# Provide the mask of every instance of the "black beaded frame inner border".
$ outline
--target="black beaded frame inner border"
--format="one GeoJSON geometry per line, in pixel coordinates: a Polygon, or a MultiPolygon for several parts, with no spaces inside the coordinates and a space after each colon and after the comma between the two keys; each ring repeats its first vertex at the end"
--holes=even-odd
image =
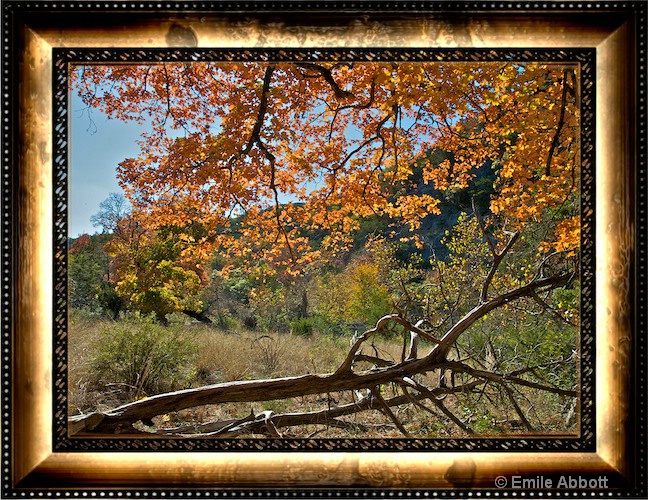
{"type": "Polygon", "coordinates": [[[57,49],[53,50],[54,114],[53,140],[54,146],[54,296],[54,451],[216,451],[407,451],[595,451],[595,378],[594,217],[595,51],[591,49],[497,49],[256,49],[57,49]],[[232,439],[166,438],[137,439],[108,436],[101,439],[76,437],[68,437],[67,333],[68,329],[67,274],[68,147],[68,73],[70,64],[151,63],[157,62],[302,61],[327,61],[350,60],[358,62],[401,61],[416,62],[549,62],[579,65],[580,70],[581,116],[581,291],[580,432],[580,436],[555,438],[548,436],[516,438],[506,437],[439,439],[417,438],[376,438],[288,439],[236,438],[232,439]]]}

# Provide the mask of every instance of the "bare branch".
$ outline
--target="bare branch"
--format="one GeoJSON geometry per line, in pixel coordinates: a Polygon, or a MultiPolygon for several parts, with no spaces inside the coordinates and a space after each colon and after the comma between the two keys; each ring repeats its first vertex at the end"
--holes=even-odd
{"type": "Polygon", "coordinates": [[[396,362],[386,360],[375,356],[366,355],[361,353],[357,353],[354,358],[354,362],[362,362],[362,361],[366,362],[371,363],[379,367],[393,366],[396,362]]]}
{"type": "Polygon", "coordinates": [[[508,382],[533,388],[565,396],[577,397],[577,391],[571,390],[566,390],[533,382],[511,375],[505,375],[483,370],[475,369],[463,363],[452,361],[447,361],[442,365],[456,372],[462,372],[467,373],[475,377],[481,378],[501,383],[508,382]]]}
{"type": "Polygon", "coordinates": [[[443,399],[438,399],[430,389],[410,378],[402,378],[402,382],[408,386],[412,387],[427,397],[449,418],[464,431],[471,435],[475,434],[471,428],[452,413],[443,403],[443,399]]]}
{"type": "Polygon", "coordinates": [[[501,252],[497,252],[496,245],[491,238],[486,229],[484,222],[478,213],[475,202],[475,197],[472,197],[472,203],[473,211],[483,235],[487,242],[493,257],[493,261],[491,267],[487,276],[483,283],[480,295],[480,302],[487,302],[488,290],[498,268],[504,258],[516,242],[519,236],[519,232],[511,233],[510,237],[505,247],[501,252]]]}
{"type": "MultiPolygon", "coordinates": [[[[323,410],[311,412],[276,414],[272,416],[272,421],[276,428],[292,427],[299,425],[323,425],[348,429],[367,431],[367,426],[356,422],[347,422],[339,419],[339,417],[348,416],[377,408],[375,398],[368,397],[354,403],[339,406],[323,410]]],[[[229,437],[263,431],[263,420],[252,414],[241,419],[237,419],[164,429],[156,432],[164,435],[200,437],[229,437]],[[215,432],[224,429],[227,425],[227,431],[215,432]]],[[[437,399],[442,395],[470,392],[484,382],[474,381],[455,388],[433,389],[429,392],[437,399]]],[[[399,396],[384,400],[389,407],[396,407],[405,404],[413,399],[417,401],[428,399],[429,395],[419,394],[406,397],[399,396]]]]}
{"type": "Polygon", "coordinates": [[[513,377],[476,370],[462,363],[448,362],[445,358],[447,352],[461,334],[486,314],[504,304],[517,299],[530,296],[534,291],[563,285],[571,278],[571,274],[564,274],[537,280],[512,290],[479,305],[470,311],[449,330],[427,356],[402,362],[394,365],[356,373],[351,370],[354,359],[363,342],[385,327],[389,321],[396,321],[420,335],[422,331],[404,319],[390,315],[381,318],[373,329],[367,331],[356,340],[346,358],[335,373],[322,375],[307,375],[264,380],[238,381],[156,395],[147,399],[136,401],[106,412],[70,417],[69,422],[77,432],[113,433],[131,429],[133,422],[165,413],[203,405],[230,402],[250,402],[289,398],[313,394],[370,388],[417,374],[443,367],[459,372],[465,372],[479,378],[513,383],[568,396],[575,396],[577,392],[554,388],[513,377]]]}
{"type": "Polygon", "coordinates": [[[273,437],[278,438],[282,437],[272,420],[272,416],[274,412],[270,410],[266,410],[268,411],[263,412],[264,423],[269,433],[273,437]]]}
{"type": "Polygon", "coordinates": [[[391,419],[402,434],[406,437],[411,437],[410,435],[403,425],[392,411],[390,407],[384,399],[380,393],[379,385],[375,387],[373,389],[372,387],[371,392],[374,397],[380,404],[385,414],[391,419]]]}
{"type": "MultiPolygon", "coordinates": [[[[400,386],[404,393],[410,400],[416,406],[426,411],[435,416],[438,416],[437,413],[423,404],[410,394],[406,386],[400,386]]],[[[443,412],[447,416],[459,427],[466,432],[471,435],[475,434],[470,427],[465,424],[443,406],[443,407],[448,413],[443,412]]],[[[438,400],[436,403],[437,405],[441,404],[438,400]]]]}
{"type": "Polygon", "coordinates": [[[407,355],[406,360],[411,360],[417,358],[419,337],[418,333],[414,331],[410,331],[410,346],[409,351],[407,355]]]}
{"type": "Polygon", "coordinates": [[[510,373],[509,375],[514,376],[520,375],[520,374],[528,372],[532,372],[538,369],[546,368],[557,365],[564,364],[571,360],[571,357],[567,359],[561,359],[546,363],[540,364],[525,368],[516,370],[510,373]]]}
{"type": "Polygon", "coordinates": [[[523,297],[528,297],[535,291],[546,288],[554,288],[565,285],[571,278],[571,272],[537,280],[533,280],[528,284],[504,293],[483,303],[481,303],[470,311],[449,330],[441,339],[438,349],[434,349],[427,357],[431,356],[436,352],[447,353],[451,346],[456,342],[460,335],[478,320],[489,312],[505,304],[523,297]]]}
{"type": "Polygon", "coordinates": [[[245,417],[241,419],[236,420],[228,424],[209,433],[209,435],[214,436],[218,436],[224,434],[228,431],[243,424],[247,422],[254,421],[256,417],[253,410],[251,410],[251,413],[245,417]]]}
{"type": "Polygon", "coordinates": [[[571,326],[578,326],[572,322],[559,312],[558,310],[551,306],[536,293],[532,294],[532,299],[538,303],[543,309],[543,311],[546,310],[550,311],[553,315],[561,321],[571,326]]]}
{"type": "Polygon", "coordinates": [[[351,368],[356,354],[364,342],[369,338],[383,329],[388,322],[392,319],[392,315],[388,315],[379,319],[374,328],[367,331],[363,334],[359,336],[352,346],[344,361],[336,371],[335,374],[351,371],[351,368]]]}
{"type": "Polygon", "coordinates": [[[509,399],[520,419],[522,423],[528,431],[533,432],[534,428],[526,416],[517,402],[510,388],[506,384],[502,384],[502,385],[509,399]]]}

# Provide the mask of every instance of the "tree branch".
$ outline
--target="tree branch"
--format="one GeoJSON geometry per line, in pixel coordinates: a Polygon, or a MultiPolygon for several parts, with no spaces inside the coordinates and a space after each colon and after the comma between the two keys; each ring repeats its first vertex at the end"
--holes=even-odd
{"type": "Polygon", "coordinates": [[[506,384],[502,384],[502,386],[506,392],[507,396],[514,408],[521,421],[528,431],[533,432],[534,428],[526,416],[517,402],[510,388],[506,384]]]}
{"type": "Polygon", "coordinates": [[[492,265],[486,278],[483,283],[480,295],[480,302],[486,302],[487,300],[488,290],[500,264],[506,255],[516,242],[519,236],[519,232],[512,233],[505,247],[501,252],[497,252],[496,245],[491,238],[487,231],[483,220],[476,209],[475,196],[471,197],[473,211],[483,235],[486,240],[492,255],[493,259],[492,265]]]}
{"type": "Polygon", "coordinates": [[[475,377],[489,380],[494,382],[503,383],[508,382],[541,390],[565,396],[576,397],[578,391],[571,390],[567,390],[541,384],[523,379],[510,374],[501,374],[473,368],[463,363],[454,361],[447,361],[441,365],[456,372],[467,373],[475,377]]]}
{"type": "Polygon", "coordinates": [[[433,392],[428,388],[410,378],[402,378],[402,383],[415,389],[420,393],[426,396],[431,401],[449,418],[463,430],[469,434],[474,435],[474,431],[457,417],[443,404],[443,400],[436,398],[433,392]]]}
{"type": "Polygon", "coordinates": [[[256,142],[260,140],[260,134],[267,109],[268,101],[268,93],[270,89],[271,80],[276,67],[274,64],[269,64],[266,69],[263,82],[260,99],[259,107],[256,120],[246,146],[241,153],[248,154],[256,142]]]}
{"type": "Polygon", "coordinates": [[[429,335],[403,319],[389,315],[380,319],[374,328],[361,335],[351,348],[346,358],[335,373],[322,375],[308,375],[265,380],[238,381],[156,395],[146,399],[133,402],[105,412],[70,417],[69,421],[74,432],[118,433],[132,430],[132,423],[166,413],[203,405],[230,402],[249,402],[275,400],[314,394],[370,388],[443,367],[460,372],[465,372],[479,378],[502,382],[509,382],[563,395],[576,396],[576,392],[549,387],[512,376],[501,375],[474,369],[462,363],[446,361],[445,355],[461,334],[486,314],[506,303],[527,296],[540,289],[553,288],[563,285],[571,278],[571,272],[560,275],[536,280],[526,285],[507,292],[479,305],[470,311],[451,328],[429,354],[422,358],[409,360],[394,365],[356,373],[351,369],[355,356],[363,342],[385,327],[388,322],[395,320],[420,334],[429,335]]]}
{"type": "MultiPolygon", "coordinates": [[[[310,69],[315,71],[319,73],[329,85],[333,91],[337,99],[341,100],[355,96],[351,92],[344,90],[339,87],[332,74],[331,70],[323,66],[312,63],[299,63],[298,66],[306,69],[310,69]]],[[[316,76],[304,75],[307,78],[312,78],[316,76]]]]}
{"type": "Polygon", "coordinates": [[[378,401],[386,415],[391,419],[402,434],[406,437],[411,437],[410,435],[403,425],[392,411],[390,407],[386,402],[380,393],[379,386],[377,386],[373,388],[372,387],[371,392],[374,398],[378,401]]]}
{"type": "MultiPolygon", "coordinates": [[[[366,431],[368,427],[360,423],[339,420],[340,417],[348,416],[377,408],[375,398],[367,397],[357,402],[317,411],[279,414],[272,415],[272,421],[276,428],[291,427],[301,425],[323,425],[348,429],[352,428],[366,431]]],[[[182,437],[229,437],[263,430],[262,425],[262,420],[257,418],[253,413],[240,419],[233,419],[196,425],[162,429],[155,433],[159,434],[170,435],[182,437]]],[[[453,388],[437,388],[430,391],[433,397],[438,398],[442,395],[470,392],[484,382],[474,381],[467,384],[453,388]]],[[[419,394],[407,397],[397,396],[384,401],[390,407],[400,406],[412,400],[417,401],[428,399],[429,395],[419,394]]]]}
{"type": "Polygon", "coordinates": [[[567,76],[569,75],[574,78],[572,69],[565,69],[563,73],[563,88],[561,100],[561,105],[559,119],[549,152],[547,157],[545,169],[545,176],[551,176],[551,167],[555,151],[558,145],[560,135],[565,123],[565,117],[567,102],[567,94],[570,88],[567,83],[567,76]]]}

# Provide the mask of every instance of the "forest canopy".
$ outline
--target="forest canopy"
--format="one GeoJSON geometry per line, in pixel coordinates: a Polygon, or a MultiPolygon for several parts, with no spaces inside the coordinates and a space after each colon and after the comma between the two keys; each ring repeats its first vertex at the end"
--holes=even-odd
{"type": "Polygon", "coordinates": [[[373,216],[396,223],[402,238],[411,238],[420,246],[425,237],[416,231],[426,216],[439,213],[440,195],[467,187],[483,168],[493,171],[493,188],[488,210],[506,219],[508,231],[521,230],[528,222],[552,221],[540,245],[544,250],[573,250],[579,246],[578,212],[560,211],[578,198],[579,172],[577,75],[574,68],[544,64],[482,63],[252,63],[183,63],[129,66],[84,66],[73,71],[72,83],[87,104],[121,120],[151,121],[154,130],[141,139],[141,155],[120,162],[118,176],[134,206],[134,215],[144,229],[174,226],[194,255],[210,256],[216,248],[298,271],[312,263],[332,258],[347,248],[362,219],[373,216]]]}
{"type": "MultiPolygon", "coordinates": [[[[334,373],[331,391],[358,389],[345,378],[362,359],[389,373],[383,378],[360,383],[391,420],[399,422],[376,387],[394,380],[390,367],[410,361],[411,376],[440,366],[466,375],[469,390],[479,386],[474,380],[505,384],[484,374],[505,368],[532,376],[531,366],[575,364],[575,329],[578,325],[578,257],[580,245],[580,111],[578,66],[552,63],[296,61],[288,62],[171,62],[150,64],[80,65],[70,71],[70,87],[87,105],[117,119],[151,124],[150,130],[139,139],[140,155],[119,162],[117,176],[128,200],[109,198],[94,219],[109,238],[93,250],[107,272],[88,286],[82,254],[90,248],[85,240],[71,249],[73,288],[103,297],[116,317],[123,310],[154,314],[164,324],[171,313],[185,313],[201,321],[221,320],[237,307],[245,327],[281,330],[276,321],[286,314],[292,332],[309,333],[324,321],[327,328],[344,325],[355,331],[350,350],[334,373]],[[360,346],[389,325],[404,340],[399,361],[363,354],[360,346]],[[451,349],[479,363],[447,366],[451,349]],[[419,358],[414,339],[437,345],[427,356],[419,358]],[[522,345],[498,332],[527,330],[522,345]],[[463,341],[460,335],[475,324],[481,333],[463,341]],[[516,350],[533,345],[521,368],[516,350]]],[[[559,379],[571,387],[548,392],[573,397],[574,372],[567,371],[559,379]]],[[[429,399],[422,381],[400,378],[398,383],[429,399]]],[[[467,426],[447,408],[441,411],[465,432],[467,426]]],[[[528,429],[534,428],[515,401],[513,406],[528,429]]],[[[506,384],[502,398],[516,401],[506,384]]],[[[78,305],[93,302],[78,297],[78,305]]]]}

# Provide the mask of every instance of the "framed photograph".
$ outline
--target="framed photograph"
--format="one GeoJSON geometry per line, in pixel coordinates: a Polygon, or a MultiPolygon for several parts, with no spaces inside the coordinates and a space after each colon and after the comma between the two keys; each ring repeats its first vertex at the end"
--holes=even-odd
{"type": "Polygon", "coordinates": [[[643,3],[375,2],[33,2],[6,2],[3,7],[3,343],[2,494],[6,498],[44,496],[244,497],[470,496],[641,497],[647,495],[646,376],[646,7],[643,3]]]}

